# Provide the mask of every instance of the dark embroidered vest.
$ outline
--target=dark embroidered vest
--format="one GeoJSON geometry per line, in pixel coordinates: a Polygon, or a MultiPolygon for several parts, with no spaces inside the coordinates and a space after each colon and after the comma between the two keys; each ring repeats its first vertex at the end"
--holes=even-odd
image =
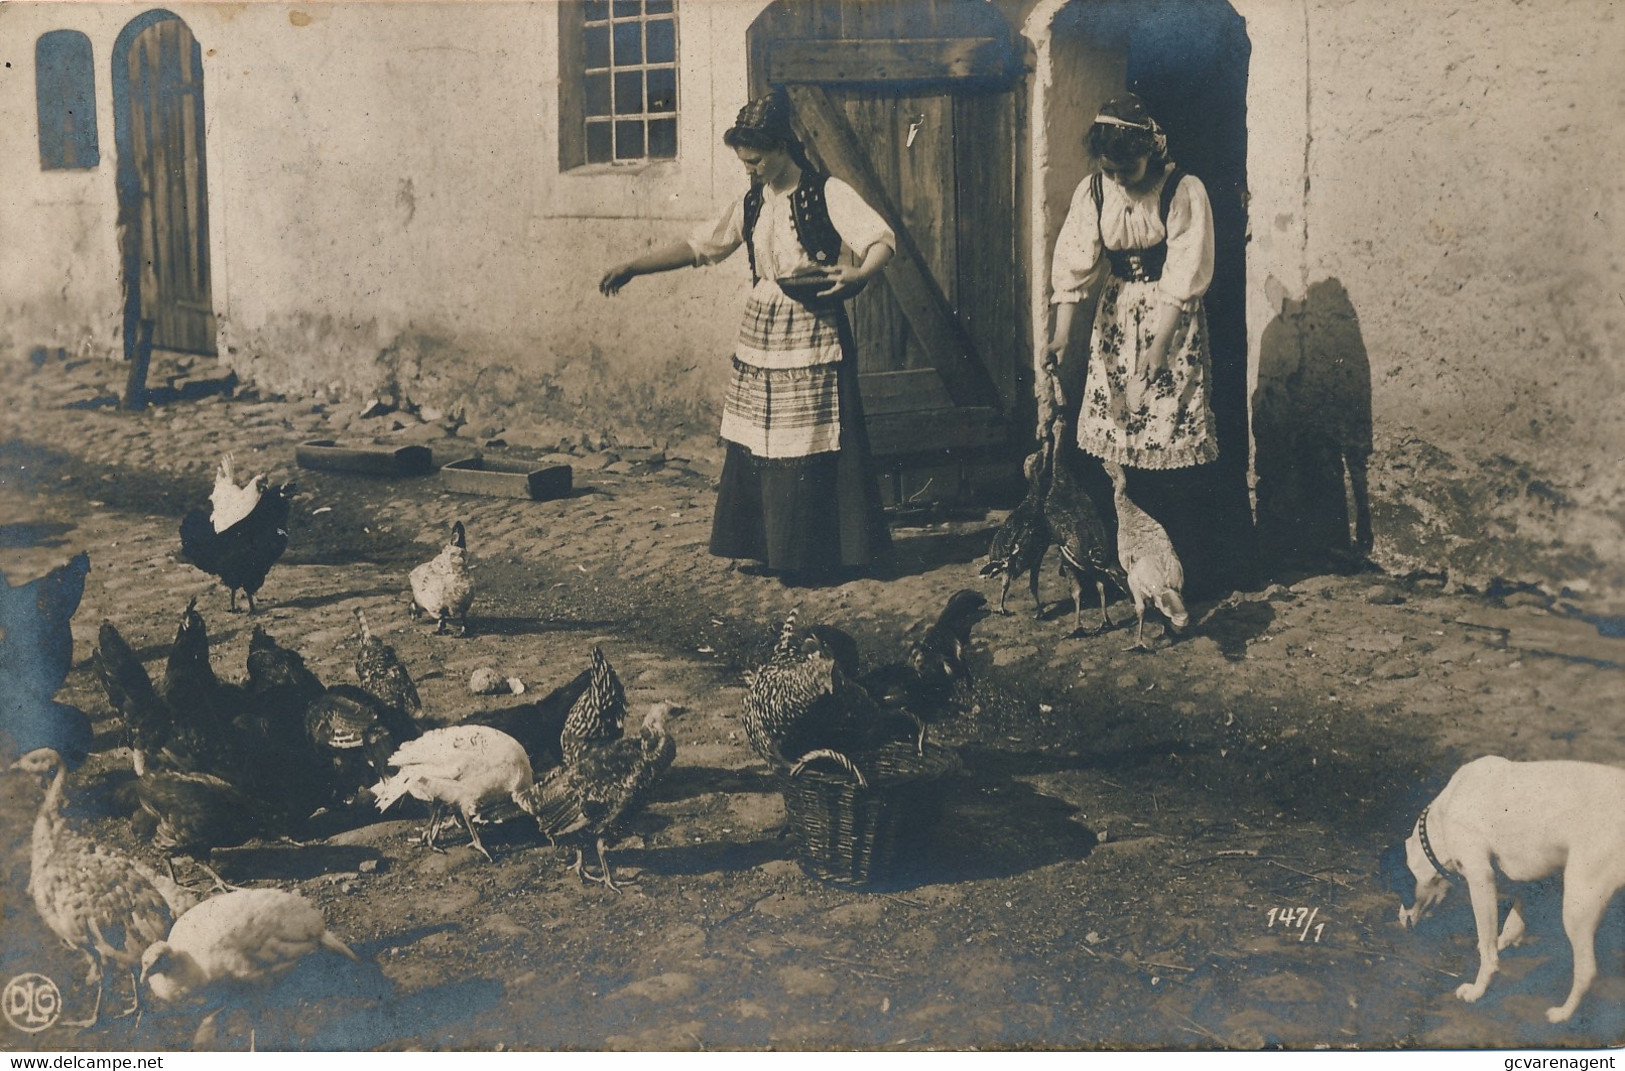
{"type": "MultiPolygon", "coordinates": [[[[842,242],[829,217],[825,191],[827,176],[803,169],[801,180],[790,196],[792,225],[801,246],[819,266],[833,265],[839,256],[842,242]]],[[[753,232],[764,202],[761,183],[753,183],[745,196],[743,230],[753,281],[759,280],[753,237],[753,232]]]]}
{"type": "MultiPolygon", "coordinates": [[[[1109,262],[1112,275],[1124,281],[1155,281],[1160,279],[1167,255],[1166,237],[1154,246],[1143,249],[1114,250],[1105,248],[1102,235],[1102,247],[1109,262]]],[[[1169,172],[1162,188],[1159,207],[1160,217],[1166,234],[1167,220],[1172,199],[1185,173],[1176,168],[1169,172]]],[[[1091,191],[1097,205],[1097,231],[1099,226],[1099,217],[1103,207],[1103,179],[1101,173],[1097,172],[1091,177],[1091,191]]]]}

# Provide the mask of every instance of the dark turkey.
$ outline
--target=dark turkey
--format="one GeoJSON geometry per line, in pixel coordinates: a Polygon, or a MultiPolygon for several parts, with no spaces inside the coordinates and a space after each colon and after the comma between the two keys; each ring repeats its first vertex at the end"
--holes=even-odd
{"type": "Polygon", "coordinates": [[[1051,544],[1050,529],[1045,517],[1044,502],[1048,480],[1043,452],[1035,452],[1027,457],[1023,469],[1028,485],[1024,498],[1010,513],[995,533],[988,552],[988,560],[978,573],[984,577],[1000,577],[1002,582],[998,610],[1001,615],[1008,614],[1006,602],[1012,579],[1026,572],[1035,605],[1035,616],[1042,616],[1043,605],[1039,595],[1039,570],[1046,552],[1051,544]]]}
{"type": "Polygon", "coordinates": [[[1097,591],[1102,617],[1101,630],[1110,628],[1112,623],[1107,612],[1105,586],[1108,581],[1127,592],[1127,579],[1119,565],[1105,525],[1093,500],[1074,477],[1062,449],[1064,421],[1057,420],[1049,448],[1051,476],[1049,489],[1044,501],[1045,516],[1054,542],[1061,554],[1060,571],[1069,581],[1074,598],[1074,632],[1082,634],[1082,600],[1085,583],[1093,583],[1097,591]]]}

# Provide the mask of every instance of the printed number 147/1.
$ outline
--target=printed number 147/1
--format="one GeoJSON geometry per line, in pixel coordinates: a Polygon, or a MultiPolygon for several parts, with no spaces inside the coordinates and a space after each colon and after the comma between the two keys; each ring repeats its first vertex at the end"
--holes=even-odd
{"type": "Polygon", "coordinates": [[[1315,923],[1315,919],[1318,914],[1318,908],[1297,907],[1284,909],[1274,908],[1268,909],[1269,928],[1273,928],[1278,922],[1286,929],[1299,929],[1298,941],[1303,942],[1310,933],[1314,933],[1314,944],[1319,942],[1325,926],[1325,922],[1315,923]]]}

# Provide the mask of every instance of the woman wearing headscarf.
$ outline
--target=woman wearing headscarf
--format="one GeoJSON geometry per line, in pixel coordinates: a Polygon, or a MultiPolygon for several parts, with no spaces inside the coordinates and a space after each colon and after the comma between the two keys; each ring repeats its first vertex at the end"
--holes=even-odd
{"type": "Polygon", "coordinates": [[[723,410],[721,435],[728,445],[709,544],[712,555],[753,560],[790,582],[827,582],[870,565],[890,544],[858,393],[855,339],[842,302],[862,289],[892,258],[896,238],[884,221],[847,183],[812,168],[792,128],[790,102],[780,91],[749,101],[723,139],[746,168],[750,187],[716,219],[694,230],[687,239],[611,268],[600,280],[601,292],[612,296],[635,276],[716,263],[745,246],[752,276],[723,410]]]}
{"type": "Polygon", "coordinates": [[[1078,185],[1056,243],[1051,280],[1054,326],[1047,349],[1049,362],[1060,362],[1071,340],[1077,307],[1098,293],[1076,436],[1077,446],[1086,453],[1124,467],[1130,498],[1165,525],[1188,570],[1193,557],[1185,548],[1206,537],[1199,519],[1180,507],[1194,470],[1219,458],[1208,329],[1203,300],[1214,274],[1214,226],[1207,192],[1200,179],[1179,169],[1169,157],[1165,134],[1139,97],[1127,93],[1102,105],[1084,140],[1099,169],[1078,185]]]}

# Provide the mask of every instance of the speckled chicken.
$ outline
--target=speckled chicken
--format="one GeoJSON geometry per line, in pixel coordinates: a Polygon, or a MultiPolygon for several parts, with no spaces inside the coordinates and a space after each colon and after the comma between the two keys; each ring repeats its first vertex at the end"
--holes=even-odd
{"type": "Polygon", "coordinates": [[[356,954],[330,930],[319,907],[298,894],[272,888],[235,890],[203,901],[177,918],[165,938],[148,945],[141,959],[140,979],[160,1001],[171,1004],[203,995],[206,989],[268,985],[288,973],[305,957],[323,948],[356,961],[356,954]]]}
{"type": "Polygon", "coordinates": [[[623,735],[627,708],[626,698],[623,686],[600,647],[594,646],[590,654],[591,662],[587,687],[571,707],[562,730],[560,743],[563,762],[567,765],[576,761],[584,749],[618,739],[623,735]]]}
{"type": "Polygon", "coordinates": [[[866,690],[841,667],[841,657],[816,634],[806,634],[797,642],[796,609],[786,617],[769,661],[748,673],[743,718],[746,735],[754,750],[776,770],[794,775],[811,762],[822,759],[833,761],[865,785],[867,781],[853,757],[877,745],[889,732],[892,721],[866,690]]]}
{"type": "Polygon", "coordinates": [[[1012,579],[1026,572],[1035,606],[1035,615],[1042,616],[1043,605],[1039,595],[1039,571],[1044,557],[1051,544],[1050,530],[1044,514],[1044,502],[1048,479],[1043,451],[1035,451],[1026,458],[1023,469],[1027,482],[1027,490],[1023,499],[1010,513],[995,533],[988,552],[988,560],[978,574],[984,577],[1000,577],[1002,582],[997,611],[1002,615],[1009,614],[1006,603],[1012,579]]]}
{"type": "MultiPolygon", "coordinates": [[[[271,568],[286,550],[292,497],[298,489],[292,483],[270,486],[261,475],[251,482],[256,489],[257,497],[247,515],[223,528],[217,528],[211,519],[218,507],[192,509],[183,517],[180,528],[183,559],[219,579],[228,588],[230,611],[237,612],[237,593],[240,589],[246,595],[248,613],[255,613],[255,596],[262,586],[271,568]]],[[[237,511],[233,508],[220,513],[223,520],[237,511]]]]}
{"type": "Polygon", "coordinates": [[[466,544],[466,533],[463,523],[460,519],[454,524],[451,539],[434,559],[416,566],[409,575],[412,597],[412,612],[415,619],[425,613],[437,619],[436,635],[448,633],[450,619],[457,618],[460,635],[467,636],[467,612],[472,602],[474,591],[466,544]]]}
{"type": "Polygon", "coordinates": [[[585,880],[599,881],[611,890],[618,890],[606,851],[619,840],[629,820],[645,807],[657,783],[673,763],[677,750],[675,740],[666,727],[667,719],[681,714],[682,708],[664,702],[651,704],[638,734],[583,747],[574,761],[555,769],[515,800],[523,809],[534,815],[543,834],[553,841],[572,840],[577,850],[570,868],[585,880]],[[584,844],[594,844],[601,870],[598,876],[589,875],[584,866],[584,844]]]}
{"type": "Polygon", "coordinates": [[[133,1001],[123,1016],[141,1010],[135,972],[147,947],[165,936],[175,912],[160,887],[160,877],[136,859],[119,850],[94,841],[68,824],[62,813],[66,768],[58,752],[40,747],[21,757],[12,768],[44,777],[49,784],[33,828],[28,889],[42,920],[67,946],[82,953],[90,963],[86,982],[98,988],[90,1019],[66,1025],[90,1026],[98,1022],[109,968],[130,972],[133,1001]]]}
{"type": "Polygon", "coordinates": [[[1117,543],[1119,558],[1126,575],[1127,588],[1135,604],[1137,618],[1136,641],[1129,649],[1148,650],[1143,633],[1146,605],[1151,604],[1168,619],[1171,629],[1176,632],[1188,624],[1189,616],[1182,599],[1183,569],[1166,529],[1127,496],[1126,476],[1121,466],[1107,461],[1105,468],[1113,483],[1118,523],[1117,543]]]}
{"type": "Polygon", "coordinates": [[[358,607],[353,611],[358,623],[359,641],[355,657],[355,671],[362,688],[392,710],[412,719],[418,719],[424,716],[421,700],[409,673],[392,646],[386,644],[371,631],[364,611],[358,607]]]}
{"type": "Polygon", "coordinates": [[[432,730],[398,748],[388,762],[398,771],[382,780],[371,789],[380,813],[406,794],[431,804],[432,814],[422,839],[431,850],[439,850],[436,841],[445,807],[455,808],[470,836],[472,845],[491,862],[492,858],[480,839],[475,823],[482,807],[499,800],[520,801],[523,793],[533,785],[532,769],[522,746],[510,736],[490,727],[458,725],[432,730]]]}

